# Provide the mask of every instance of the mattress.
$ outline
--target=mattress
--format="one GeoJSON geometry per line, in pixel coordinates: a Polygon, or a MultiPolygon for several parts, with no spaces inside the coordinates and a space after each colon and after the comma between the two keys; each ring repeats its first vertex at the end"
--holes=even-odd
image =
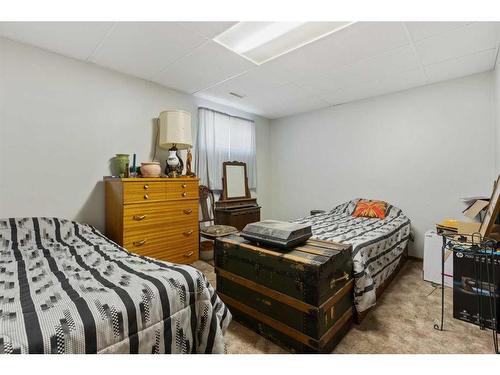
{"type": "Polygon", "coordinates": [[[56,218],[0,219],[0,353],[223,353],[225,349],[224,333],[231,319],[231,314],[202,273],[189,266],[173,264],[131,254],[108,239],[93,227],[75,222],[56,218]]]}
{"type": "Polygon", "coordinates": [[[312,226],[313,238],[351,244],[353,248],[354,288],[355,305],[358,312],[364,311],[376,304],[376,290],[396,269],[410,237],[410,221],[399,208],[389,204],[387,208],[385,219],[369,218],[356,218],[351,215],[359,199],[355,199],[338,206],[326,213],[308,216],[294,221],[298,223],[307,223],[312,226]]]}

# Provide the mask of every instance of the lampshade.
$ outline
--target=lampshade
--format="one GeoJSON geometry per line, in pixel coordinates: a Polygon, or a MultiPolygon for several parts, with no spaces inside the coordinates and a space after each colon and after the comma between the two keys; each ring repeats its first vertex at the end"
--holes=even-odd
{"type": "Polygon", "coordinates": [[[159,118],[159,146],[163,148],[170,148],[175,145],[179,150],[183,149],[187,149],[192,146],[191,127],[191,114],[188,112],[180,110],[168,110],[160,113],[159,118]]]}

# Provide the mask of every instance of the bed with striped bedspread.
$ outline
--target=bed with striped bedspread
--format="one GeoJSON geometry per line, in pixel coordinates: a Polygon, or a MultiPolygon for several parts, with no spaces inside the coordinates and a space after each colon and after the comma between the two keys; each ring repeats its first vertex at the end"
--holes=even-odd
{"type": "Polygon", "coordinates": [[[224,333],[231,319],[231,315],[203,274],[190,266],[171,264],[131,254],[108,239],[93,227],[62,219],[40,217],[36,218],[0,219],[0,353],[224,353],[224,333]]]}
{"type": "Polygon", "coordinates": [[[355,199],[338,206],[329,212],[305,217],[294,221],[298,223],[307,223],[312,225],[313,238],[351,244],[353,248],[354,288],[355,305],[358,312],[364,311],[376,304],[376,290],[396,269],[410,237],[410,221],[399,208],[389,204],[387,208],[385,219],[367,218],[359,218],[351,216],[359,199],[355,199]]]}

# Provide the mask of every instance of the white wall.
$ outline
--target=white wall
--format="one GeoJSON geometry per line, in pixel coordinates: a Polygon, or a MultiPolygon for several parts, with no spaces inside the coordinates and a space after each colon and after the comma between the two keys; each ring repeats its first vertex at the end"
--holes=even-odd
{"type": "MultiPolygon", "coordinates": [[[[201,105],[254,119],[256,123],[257,153],[257,171],[259,203],[263,206],[263,218],[269,215],[270,203],[267,180],[270,176],[269,155],[269,120],[192,97],[143,80],[137,79],[90,64],[77,61],[35,48],[0,38],[0,217],[21,216],[59,216],[90,223],[102,229],[104,225],[104,198],[102,177],[110,174],[110,159],[117,153],[136,153],[140,162],[152,159],[154,139],[154,118],[164,109],[183,109],[191,112],[193,120],[193,137],[196,133],[197,121],[197,106],[201,105]]],[[[166,151],[160,151],[157,158],[163,162],[166,157],[166,151]]]]}
{"type": "Polygon", "coordinates": [[[495,128],[496,134],[495,132],[496,144],[496,151],[495,170],[500,174],[500,62],[497,58],[497,63],[495,69],[493,73],[493,96],[494,104],[495,128]]]}
{"type": "Polygon", "coordinates": [[[277,219],[289,219],[305,215],[313,208],[330,209],[338,204],[356,197],[376,198],[386,200],[401,208],[411,219],[416,238],[415,246],[409,250],[412,255],[423,257],[423,236],[426,230],[433,228],[435,223],[445,218],[460,218],[463,207],[459,197],[482,194],[490,194],[495,173],[495,140],[493,136],[495,130],[492,94],[492,73],[484,73],[465,78],[427,86],[271,121],[272,194],[272,214],[277,219]]]}

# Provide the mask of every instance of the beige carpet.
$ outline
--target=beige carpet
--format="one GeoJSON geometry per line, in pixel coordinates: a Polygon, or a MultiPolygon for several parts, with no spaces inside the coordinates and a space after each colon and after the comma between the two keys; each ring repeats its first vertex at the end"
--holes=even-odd
{"type": "MultiPolygon", "coordinates": [[[[335,349],[333,353],[483,353],[493,353],[493,345],[491,331],[482,331],[476,326],[453,319],[452,314],[452,290],[446,287],[445,331],[441,332],[434,329],[432,325],[440,319],[440,289],[421,279],[422,263],[409,260],[398,276],[391,284],[362,323],[354,326],[335,349]]],[[[230,324],[226,337],[228,353],[285,353],[284,350],[245,327],[234,321],[230,324]]],[[[215,274],[211,265],[199,260],[193,265],[204,272],[211,283],[215,285],[215,274]]]]}

